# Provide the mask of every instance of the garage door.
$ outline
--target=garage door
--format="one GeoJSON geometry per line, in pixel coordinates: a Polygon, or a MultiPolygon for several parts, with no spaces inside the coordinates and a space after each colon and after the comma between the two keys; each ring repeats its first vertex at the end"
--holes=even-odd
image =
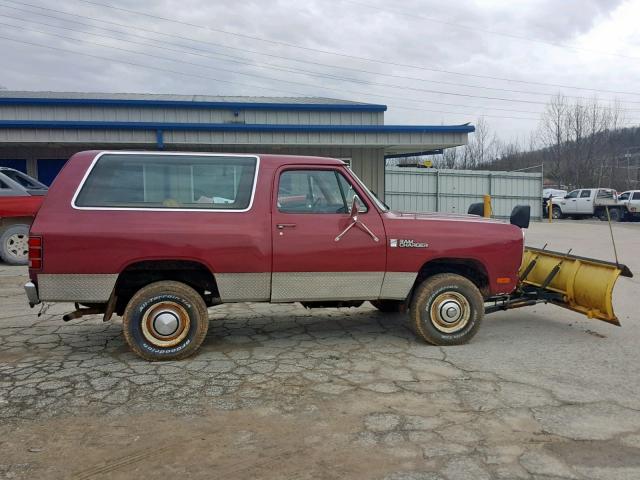
{"type": "Polygon", "coordinates": [[[4,160],[0,159],[0,166],[3,167],[7,167],[15,169],[20,171],[24,173],[27,173],[27,167],[26,160],[22,160],[10,159],[4,160]]]}
{"type": "Polygon", "coordinates": [[[66,162],[66,159],[38,159],[37,163],[38,179],[41,182],[47,185],[51,185],[56,176],[62,168],[66,162]]]}

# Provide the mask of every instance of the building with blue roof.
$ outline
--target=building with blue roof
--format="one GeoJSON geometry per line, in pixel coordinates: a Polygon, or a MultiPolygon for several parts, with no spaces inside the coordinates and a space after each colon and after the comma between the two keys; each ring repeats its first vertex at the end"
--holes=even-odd
{"type": "Polygon", "coordinates": [[[388,107],[382,105],[313,97],[230,97],[171,95],[0,91],[0,166],[10,166],[26,172],[44,182],[51,183],[68,158],[77,151],[92,149],[128,149],[292,154],[328,156],[345,160],[368,186],[382,197],[385,189],[384,180],[385,156],[402,156],[417,152],[429,152],[466,144],[468,135],[475,130],[471,125],[435,126],[384,125],[384,114],[388,107]]]}

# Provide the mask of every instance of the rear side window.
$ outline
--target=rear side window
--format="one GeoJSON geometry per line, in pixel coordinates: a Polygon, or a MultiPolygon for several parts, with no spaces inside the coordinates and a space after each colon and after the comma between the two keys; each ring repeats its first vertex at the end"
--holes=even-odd
{"type": "Polygon", "coordinates": [[[590,198],[591,194],[591,191],[589,190],[582,190],[580,196],[580,198],[590,198]]]}
{"type": "Polygon", "coordinates": [[[75,206],[82,207],[111,208],[144,208],[244,210],[250,207],[257,170],[257,159],[253,157],[170,155],[136,155],[106,154],[98,159],[79,192],[75,201],[75,206]]]}
{"type": "Polygon", "coordinates": [[[633,195],[632,199],[635,200],[640,200],[640,192],[634,192],[633,195]]]}

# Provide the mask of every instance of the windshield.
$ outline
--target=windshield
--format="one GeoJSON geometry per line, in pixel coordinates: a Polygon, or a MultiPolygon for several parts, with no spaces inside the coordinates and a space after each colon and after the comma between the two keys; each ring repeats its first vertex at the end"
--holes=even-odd
{"type": "Polygon", "coordinates": [[[18,171],[14,170],[2,170],[2,173],[6,176],[20,185],[28,189],[46,189],[47,187],[28,176],[18,171]]]}
{"type": "Polygon", "coordinates": [[[384,212],[389,211],[389,208],[380,200],[378,198],[359,178],[352,170],[349,171],[354,179],[355,178],[358,183],[368,196],[376,205],[380,210],[384,212]]]}

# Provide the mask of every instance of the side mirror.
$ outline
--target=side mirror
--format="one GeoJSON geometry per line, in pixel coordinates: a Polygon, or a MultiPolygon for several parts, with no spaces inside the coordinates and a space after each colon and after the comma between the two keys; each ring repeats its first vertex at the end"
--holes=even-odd
{"type": "Polygon", "coordinates": [[[484,204],[481,202],[477,203],[474,203],[469,206],[468,211],[467,213],[471,215],[483,216],[484,214],[484,204]]]}
{"type": "Polygon", "coordinates": [[[517,226],[521,228],[528,228],[530,223],[530,213],[531,207],[528,205],[516,205],[512,211],[510,218],[510,223],[517,226]]]}
{"type": "Polygon", "coordinates": [[[351,206],[349,211],[349,215],[355,220],[353,221],[357,221],[358,214],[362,205],[361,201],[357,195],[354,195],[353,198],[351,206]]]}

